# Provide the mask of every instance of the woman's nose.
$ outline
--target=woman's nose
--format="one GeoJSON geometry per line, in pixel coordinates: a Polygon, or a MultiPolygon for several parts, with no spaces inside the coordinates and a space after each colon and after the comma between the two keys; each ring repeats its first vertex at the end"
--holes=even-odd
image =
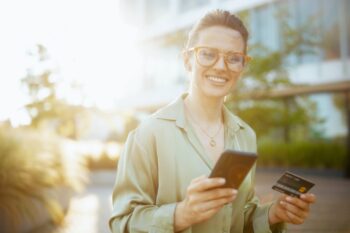
{"type": "Polygon", "coordinates": [[[219,55],[219,57],[215,64],[214,63],[214,68],[218,69],[225,70],[227,69],[226,64],[224,57],[225,56],[219,55]]]}

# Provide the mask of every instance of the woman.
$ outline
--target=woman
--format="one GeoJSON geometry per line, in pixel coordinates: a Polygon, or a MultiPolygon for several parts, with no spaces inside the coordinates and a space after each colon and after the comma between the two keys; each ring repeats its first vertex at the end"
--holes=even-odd
{"type": "Polygon", "coordinates": [[[191,80],[189,92],[184,94],[174,102],[163,108],[141,123],[138,128],[129,134],[124,151],[119,161],[113,197],[113,214],[110,221],[110,226],[113,232],[201,232],[283,232],[283,222],[298,224],[303,223],[309,212],[309,205],[315,201],[315,196],[311,194],[302,196],[300,199],[287,197],[283,195],[275,202],[260,206],[254,194],[254,183],[255,165],[249,173],[238,190],[223,188],[224,180],[220,178],[211,178],[207,177],[223,150],[227,148],[244,151],[256,152],[256,140],[254,131],[244,122],[225,108],[223,99],[235,86],[245,65],[249,59],[246,54],[248,32],[242,23],[238,18],[226,11],[216,10],[207,14],[193,27],[183,54],[185,67],[191,80]]]}

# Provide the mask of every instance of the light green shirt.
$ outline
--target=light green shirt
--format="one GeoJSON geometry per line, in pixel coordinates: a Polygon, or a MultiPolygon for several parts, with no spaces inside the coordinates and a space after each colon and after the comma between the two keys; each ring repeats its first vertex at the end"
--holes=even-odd
{"type": "MultiPolygon", "coordinates": [[[[137,129],[130,133],[119,161],[113,195],[113,212],[109,224],[113,233],[138,232],[167,233],[174,233],[174,214],[176,203],[184,199],[187,187],[193,179],[204,174],[209,175],[214,165],[213,161],[209,156],[186,119],[184,111],[184,94],[174,102],[161,109],[139,125],[137,129]]],[[[239,188],[237,197],[232,204],[225,205],[220,211],[207,221],[193,225],[182,232],[189,233],[229,233],[240,233],[247,232],[264,233],[271,232],[268,220],[268,210],[271,204],[260,206],[254,194],[254,183],[255,165],[239,188]]],[[[256,137],[254,131],[244,122],[224,107],[225,148],[252,152],[256,152],[256,137]]],[[[274,232],[281,232],[279,229],[274,232]]]]}

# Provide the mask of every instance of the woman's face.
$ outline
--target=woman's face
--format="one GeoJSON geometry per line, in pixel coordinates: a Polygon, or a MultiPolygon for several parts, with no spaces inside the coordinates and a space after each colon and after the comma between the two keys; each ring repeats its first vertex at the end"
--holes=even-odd
{"type": "Polygon", "coordinates": [[[218,26],[214,26],[201,30],[198,35],[197,43],[195,43],[193,47],[204,47],[215,48],[221,52],[217,61],[211,66],[204,66],[199,64],[196,60],[195,54],[193,51],[190,55],[187,66],[189,69],[191,77],[191,87],[192,91],[202,94],[208,97],[224,97],[234,88],[239,78],[241,71],[233,71],[229,69],[224,59],[224,54],[227,52],[234,52],[243,53],[245,44],[241,34],[237,31],[226,27],[218,26]]]}

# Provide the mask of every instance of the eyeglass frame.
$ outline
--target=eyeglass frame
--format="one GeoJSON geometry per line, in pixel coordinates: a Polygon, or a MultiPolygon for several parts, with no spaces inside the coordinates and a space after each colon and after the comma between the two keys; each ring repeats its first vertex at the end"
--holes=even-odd
{"type": "Polygon", "coordinates": [[[196,60],[198,64],[204,67],[211,67],[215,65],[219,59],[220,58],[220,54],[224,55],[224,60],[225,64],[229,70],[233,71],[235,70],[230,69],[228,66],[229,63],[226,60],[228,52],[229,53],[237,54],[242,55],[243,59],[242,70],[249,61],[253,58],[249,56],[244,53],[240,52],[234,52],[230,51],[226,52],[220,51],[220,49],[211,47],[203,46],[198,46],[196,47],[192,47],[186,50],[188,52],[193,52],[194,50],[196,60]],[[197,50],[204,48],[215,50],[218,55],[212,65],[205,65],[201,64],[198,60],[198,54],[197,50]]]}

